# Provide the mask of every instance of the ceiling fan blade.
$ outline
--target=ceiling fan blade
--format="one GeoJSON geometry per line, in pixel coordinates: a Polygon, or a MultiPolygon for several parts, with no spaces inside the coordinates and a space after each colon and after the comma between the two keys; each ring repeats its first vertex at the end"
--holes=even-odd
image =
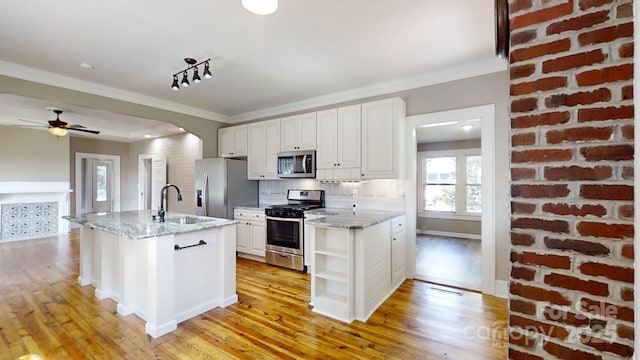
{"type": "Polygon", "coordinates": [[[38,125],[40,126],[32,125],[9,125],[12,127],[16,127],[33,128],[46,128],[49,126],[43,125],[38,125]]]}
{"type": "Polygon", "coordinates": [[[20,121],[21,121],[35,124],[43,126],[46,126],[46,124],[39,122],[32,121],[24,119],[16,119],[20,121]]]}
{"type": "Polygon", "coordinates": [[[85,129],[86,127],[82,125],[76,124],[72,125],[67,125],[66,127],[69,129],[73,128],[78,129],[85,129]]]}
{"type": "Polygon", "coordinates": [[[95,134],[99,134],[100,132],[100,131],[84,129],[69,127],[68,130],[78,131],[83,132],[95,134]]]}

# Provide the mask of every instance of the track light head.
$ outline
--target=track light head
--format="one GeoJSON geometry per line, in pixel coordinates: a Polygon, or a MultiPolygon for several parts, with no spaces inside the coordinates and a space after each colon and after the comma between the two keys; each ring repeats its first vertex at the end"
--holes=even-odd
{"type": "Polygon", "coordinates": [[[171,88],[172,90],[177,91],[180,89],[178,82],[178,78],[177,75],[174,75],[173,78],[173,82],[171,88]]]}
{"type": "Polygon", "coordinates": [[[200,83],[201,81],[201,79],[199,75],[197,67],[193,69],[195,70],[194,71],[193,78],[192,79],[194,83],[200,83]]]}
{"type": "Polygon", "coordinates": [[[209,68],[209,63],[208,61],[204,63],[204,68],[203,75],[206,79],[210,79],[212,78],[212,74],[209,68]]]}
{"type": "Polygon", "coordinates": [[[186,69],[183,73],[183,77],[181,83],[182,86],[186,88],[188,88],[190,84],[187,78],[188,75],[186,69]]]}

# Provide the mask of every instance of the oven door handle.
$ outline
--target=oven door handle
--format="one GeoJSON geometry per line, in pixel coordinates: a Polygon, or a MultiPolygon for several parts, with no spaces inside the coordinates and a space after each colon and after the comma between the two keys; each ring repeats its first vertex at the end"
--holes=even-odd
{"type": "Polygon", "coordinates": [[[303,218],[286,218],[278,217],[266,216],[266,220],[279,221],[298,222],[300,222],[304,220],[303,218]]]}

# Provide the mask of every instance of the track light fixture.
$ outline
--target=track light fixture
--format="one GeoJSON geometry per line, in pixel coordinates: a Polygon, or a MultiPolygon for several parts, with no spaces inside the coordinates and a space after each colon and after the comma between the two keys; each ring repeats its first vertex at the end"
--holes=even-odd
{"type": "Polygon", "coordinates": [[[209,67],[210,58],[198,63],[195,59],[191,58],[185,58],[184,60],[188,65],[188,67],[174,74],[173,75],[173,81],[171,87],[171,89],[176,91],[180,89],[180,85],[185,88],[189,87],[188,71],[193,69],[193,74],[192,81],[195,83],[201,83],[201,79],[197,66],[204,64],[203,77],[206,79],[212,79],[212,74],[209,67]],[[182,80],[178,84],[178,76],[182,73],[182,80]]]}

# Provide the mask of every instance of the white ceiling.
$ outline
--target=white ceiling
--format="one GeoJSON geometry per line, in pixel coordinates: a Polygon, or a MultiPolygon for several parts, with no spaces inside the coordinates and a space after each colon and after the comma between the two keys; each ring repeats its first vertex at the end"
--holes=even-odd
{"type": "Polygon", "coordinates": [[[416,143],[425,143],[444,142],[475,139],[481,139],[481,119],[468,119],[459,121],[436,123],[416,129],[416,143]],[[463,129],[463,126],[470,126],[470,129],[463,129]]]}
{"type": "MultiPolygon", "coordinates": [[[[243,9],[239,0],[137,1],[114,0],[110,1],[67,0],[63,3],[52,1],[21,0],[5,2],[0,13],[0,74],[110,97],[225,122],[242,121],[372,96],[505,69],[505,63],[494,55],[494,0],[280,0],[278,12],[267,16],[257,16],[243,9]],[[184,57],[192,57],[200,61],[211,57],[212,79],[176,92],[170,90],[172,74],[185,68],[184,57]],[[92,64],[93,70],[82,69],[81,63],[92,64]]],[[[0,102],[0,121],[19,118],[49,120],[53,116],[29,115],[27,109],[19,110],[19,103],[34,111],[37,106],[56,106],[43,100],[28,104],[29,100],[1,97],[0,102]]],[[[64,104],[57,106],[72,111],[66,119],[73,123],[72,113],[81,114],[80,124],[105,129],[123,125],[112,120],[123,115],[74,108],[64,104]],[[88,124],[90,118],[104,118],[101,124],[88,124]]],[[[138,120],[131,118],[122,121],[128,123],[138,120]]]]}

